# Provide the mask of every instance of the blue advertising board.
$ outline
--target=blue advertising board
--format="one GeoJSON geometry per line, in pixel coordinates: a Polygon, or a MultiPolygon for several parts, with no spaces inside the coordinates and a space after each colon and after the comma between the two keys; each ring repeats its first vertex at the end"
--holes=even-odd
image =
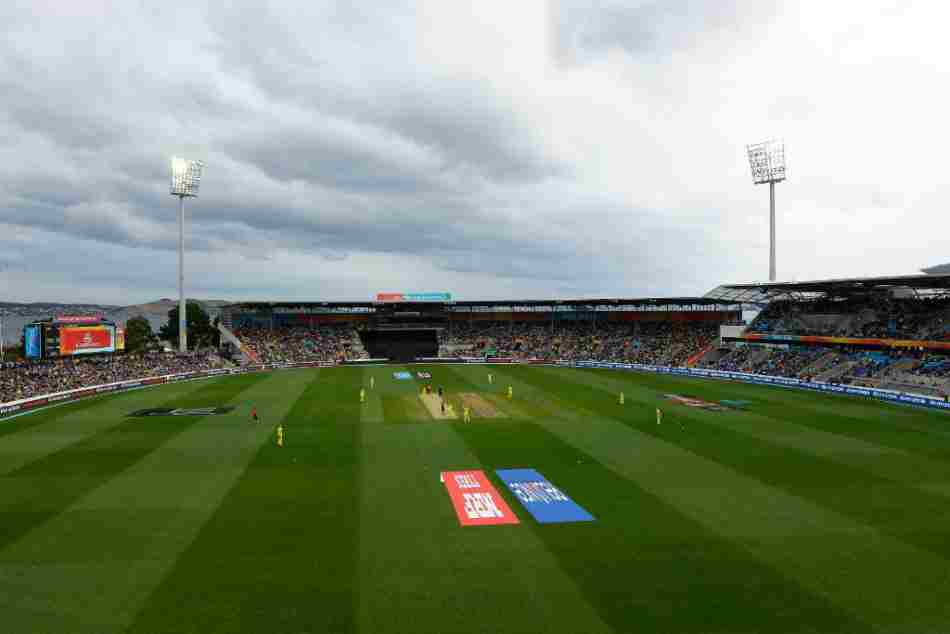
{"type": "Polygon", "coordinates": [[[503,469],[495,472],[538,523],[561,523],[595,521],[595,518],[547,480],[535,469],[503,469]]]}
{"type": "Polygon", "coordinates": [[[29,359],[38,359],[42,357],[41,336],[41,330],[39,325],[27,325],[24,330],[24,340],[25,356],[29,359]]]}

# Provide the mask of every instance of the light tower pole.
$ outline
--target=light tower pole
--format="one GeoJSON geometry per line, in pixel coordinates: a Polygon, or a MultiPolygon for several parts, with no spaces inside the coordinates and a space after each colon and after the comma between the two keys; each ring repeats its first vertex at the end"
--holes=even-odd
{"type": "MultiPolygon", "coordinates": [[[[5,361],[5,346],[3,328],[3,321],[6,310],[5,308],[0,308],[0,365],[5,361]]],[[[6,264],[0,264],[0,271],[6,272],[6,264]]],[[[7,288],[10,288],[9,278],[7,278],[7,288]]],[[[8,294],[12,299],[12,294],[8,294]]]]}
{"type": "Polygon", "coordinates": [[[184,198],[189,197],[197,197],[199,189],[202,171],[204,165],[202,161],[172,158],[171,165],[171,172],[172,176],[170,194],[179,198],[179,349],[181,353],[187,353],[187,315],[184,285],[184,198]]]}
{"type": "Polygon", "coordinates": [[[784,145],[782,140],[771,139],[760,143],[746,145],[754,184],[763,184],[768,183],[770,187],[770,245],[769,280],[774,282],[776,278],[776,230],[775,207],[775,184],[784,180],[786,176],[786,167],[784,145]]]}

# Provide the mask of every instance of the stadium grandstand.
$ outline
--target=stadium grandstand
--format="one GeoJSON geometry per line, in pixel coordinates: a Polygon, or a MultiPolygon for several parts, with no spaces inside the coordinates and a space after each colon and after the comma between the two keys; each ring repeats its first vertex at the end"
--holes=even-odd
{"type": "Polygon", "coordinates": [[[904,276],[722,285],[701,297],[572,299],[550,300],[302,302],[240,302],[223,307],[220,320],[221,350],[183,356],[168,353],[126,354],[119,350],[91,355],[19,360],[5,364],[0,375],[0,403],[128,379],[255,365],[307,363],[336,364],[385,359],[396,362],[481,359],[523,362],[602,361],[670,367],[691,367],[794,378],[944,397],[950,392],[950,273],[904,276]],[[749,324],[741,318],[751,311],[759,311],[749,324]]]}
{"type": "Polygon", "coordinates": [[[723,285],[708,293],[706,297],[755,305],[763,308],[748,327],[722,332],[719,347],[698,361],[701,367],[810,379],[946,397],[950,386],[950,273],[933,274],[795,282],[723,285]]]}
{"type": "Polygon", "coordinates": [[[721,324],[737,322],[742,306],[730,301],[699,297],[667,298],[430,302],[377,302],[241,303],[222,308],[222,337],[245,362],[346,361],[374,358],[404,362],[418,359],[474,357],[545,361],[606,359],[672,365],[681,365],[713,344],[721,324]]]}

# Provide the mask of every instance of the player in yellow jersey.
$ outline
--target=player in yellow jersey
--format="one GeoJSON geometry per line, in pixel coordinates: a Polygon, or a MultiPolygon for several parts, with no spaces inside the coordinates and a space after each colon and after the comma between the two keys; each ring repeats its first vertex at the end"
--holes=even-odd
{"type": "Polygon", "coordinates": [[[279,424],[276,429],[276,445],[282,448],[284,445],[284,434],[283,425],[279,424]]]}
{"type": "Polygon", "coordinates": [[[374,389],[375,385],[375,377],[370,377],[370,389],[374,389]]]}
{"type": "Polygon", "coordinates": [[[463,422],[467,423],[471,422],[471,411],[470,407],[466,406],[463,406],[463,422]]]}
{"type": "Polygon", "coordinates": [[[625,397],[624,392],[620,392],[619,397],[619,403],[620,405],[624,405],[625,403],[625,397]]]}
{"type": "Polygon", "coordinates": [[[661,409],[657,407],[656,410],[656,425],[660,425],[662,421],[662,413],[661,409]]]}
{"type": "Polygon", "coordinates": [[[360,403],[365,403],[366,399],[366,392],[365,388],[361,388],[360,391],[360,403]]]}
{"type": "Polygon", "coordinates": [[[493,384],[494,382],[494,377],[492,373],[489,373],[488,376],[488,382],[489,384],[493,384]]]}
{"type": "Polygon", "coordinates": [[[513,397],[513,388],[510,384],[507,388],[507,397],[510,401],[513,397]]]}

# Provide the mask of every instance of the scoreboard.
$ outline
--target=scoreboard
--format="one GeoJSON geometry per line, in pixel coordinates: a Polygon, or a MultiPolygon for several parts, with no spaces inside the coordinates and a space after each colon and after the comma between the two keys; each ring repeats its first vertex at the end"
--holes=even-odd
{"type": "Polygon", "coordinates": [[[54,320],[47,320],[31,323],[24,327],[24,350],[26,357],[31,359],[67,357],[81,355],[112,353],[124,349],[124,332],[113,323],[102,320],[93,321],[80,318],[58,318],[54,320]]]}

